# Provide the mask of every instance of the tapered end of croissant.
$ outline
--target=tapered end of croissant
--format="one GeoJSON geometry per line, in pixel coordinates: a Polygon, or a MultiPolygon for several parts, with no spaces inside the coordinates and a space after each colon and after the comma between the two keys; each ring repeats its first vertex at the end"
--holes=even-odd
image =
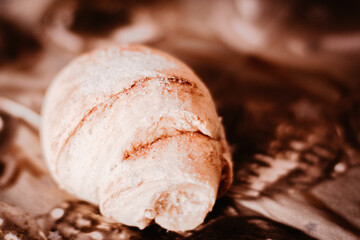
{"type": "Polygon", "coordinates": [[[192,229],[196,226],[200,225],[209,211],[211,210],[214,203],[214,199],[211,193],[211,190],[205,188],[194,184],[179,184],[171,187],[168,191],[164,191],[157,200],[155,206],[155,211],[156,215],[155,222],[167,229],[175,231],[183,231],[192,229]]]}
{"type": "Polygon", "coordinates": [[[207,213],[211,210],[214,203],[215,193],[203,186],[189,183],[177,184],[169,185],[165,187],[160,183],[146,184],[142,192],[136,191],[136,194],[130,194],[126,197],[121,199],[117,198],[112,199],[104,204],[102,210],[103,214],[117,221],[133,226],[138,226],[141,230],[154,221],[162,227],[172,231],[184,231],[193,229],[202,223],[207,213]],[[139,201],[139,204],[133,205],[134,201],[139,201]],[[155,191],[148,191],[149,188],[155,191]],[[159,188],[164,190],[159,192],[159,188]]]}
{"type": "Polygon", "coordinates": [[[193,229],[202,223],[207,213],[212,209],[217,195],[221,174],[221,165],[218,160],[222,153],[220,143],[199,133],[185,133],[172,137],[161,139],[142,152],[132,157],[136,158],[136,163],[131,158],[127,160],[127,167],[113,170],[112,180],[103,191],[100,201],[100,209],[104,215],[126,224],[143,228],[150,224],[153,220],[161,226],[169,230],[182,231],[193,229]]]}

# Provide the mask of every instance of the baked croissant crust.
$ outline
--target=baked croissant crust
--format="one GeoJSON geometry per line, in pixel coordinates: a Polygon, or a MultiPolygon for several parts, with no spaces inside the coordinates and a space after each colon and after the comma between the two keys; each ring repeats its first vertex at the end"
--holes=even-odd
{"type": "Polygon", "coordinates": [[[217,197],[227,190],[232,180],[232,162],[223,127],[210,94],[206,87],[190,68],[180,61],[160,51],[138,45],[119,46],[115,45],[95,50],[76,58],[58,74],[47,91],[42,111],[41,137],[43,152],[51,173],[60,186],[80,198],[99,205],[102,214],[121,223],[142,229],[154,221],[168,230],[181,231],[193,229],[203,222],[206,215],[212,208],[217,197]]]}

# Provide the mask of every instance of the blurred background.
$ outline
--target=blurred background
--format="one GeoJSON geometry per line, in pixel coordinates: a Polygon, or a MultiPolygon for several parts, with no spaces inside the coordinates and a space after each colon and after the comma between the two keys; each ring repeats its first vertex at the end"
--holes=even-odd
{"type": "Polygon", "coordinates": [[[333,1],[329,0],[179,0],[175,1],[155,0],[102,0],[0,0],[0,238],[17,239],[328,239],[358,239],[360,235],[360,85],[360,2],[356,0],[333,1]],[[110,222],[100,216],[96,207],[76,199],[59,189],[52,180],[42,159],[37,126],[45,89],[58,71],[77,55],[108,43],[140,43],[166,51],[187,63],[203,80],[210,89],[226,128],[227,136],[231,145],[235,167],[234,183],[225,197],[219,199],[204,223],[194,231],[181,234],[168,232],[154,225],[142,231],[110,222]]]}

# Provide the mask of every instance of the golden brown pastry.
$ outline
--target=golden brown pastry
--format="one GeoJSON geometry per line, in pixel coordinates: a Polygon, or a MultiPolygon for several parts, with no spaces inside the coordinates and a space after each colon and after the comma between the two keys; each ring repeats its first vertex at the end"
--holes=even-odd
{"type": "Polygon", "coordinates": [[[193,229],[203,222],[206,215],[212,208],[218,195],[226,191],[232,180],[232,162],[221,121],[217,114],[213,101],[206,87],[190,68],[178,60],[160,51],[137,45],[128,46],[111,46],[93,51],[77,58],[61,71],[48,89],[43,107],[41,133],[43,151],[52,174],[61,187],[81,198],[95,204],[99,204],[102,214],[119,222],[142,229],[153,221],[167,229],[175,231],[183,231],[193,229]]]}

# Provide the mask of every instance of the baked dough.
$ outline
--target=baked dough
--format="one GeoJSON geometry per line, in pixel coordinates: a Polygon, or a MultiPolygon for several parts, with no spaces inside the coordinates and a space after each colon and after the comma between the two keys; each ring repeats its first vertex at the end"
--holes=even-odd
{"type": "Polygon", "coordinates": [[[99,205],[102,214],[121,223],[142,229],[154,221],[168,230],[181,231],[193,229],[203,222],[206,215],[212,208],[217,197],[227,190],[232,180],[232,166],[231,157],[222,125],[209,92],[200,79],[185,64],[163,52],[139,45],[124,46],[112,45],[83,55],[75,59],[58,74],[47,91],[42,111],[41,138],[43,152],[51,173],[60,186],[80,198],[99,205]]]}

